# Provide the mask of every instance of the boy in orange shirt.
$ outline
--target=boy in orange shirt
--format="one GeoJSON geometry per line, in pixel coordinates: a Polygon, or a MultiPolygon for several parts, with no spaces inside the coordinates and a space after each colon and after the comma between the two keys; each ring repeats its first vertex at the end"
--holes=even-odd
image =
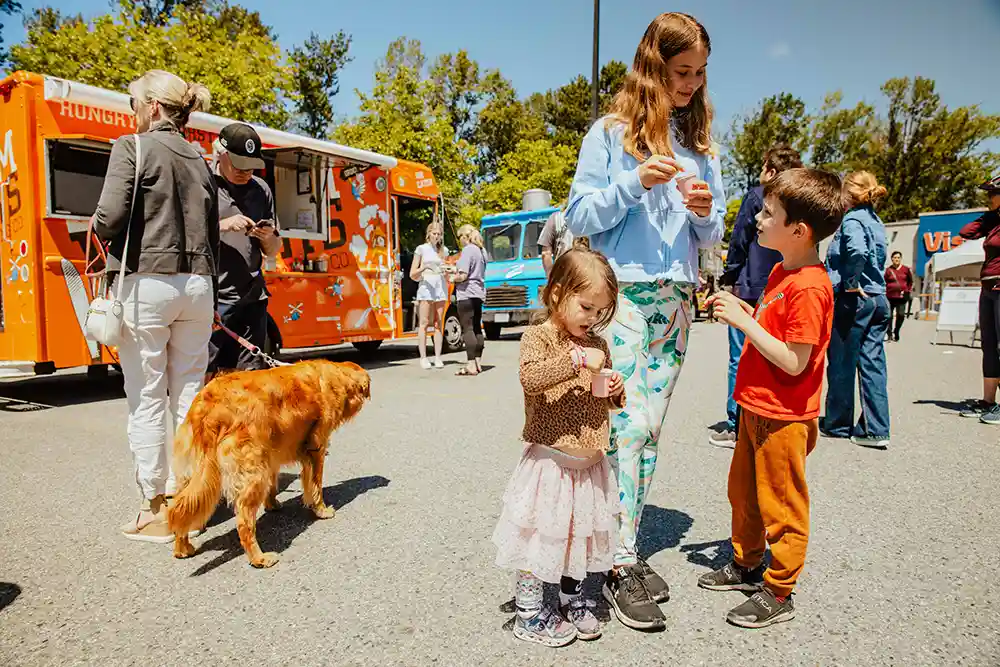
{"type": "Polygon", "coordinates": [[[830,339],[834,300],[831,282],[818,255],[818,243],[835,232],[844,212],[839,177],[816,169],[796,168],[781,173],[764,187],[764,208],[757,216],[760,245],[780,252],[784,260],[774,268],[755,310],[730,293],[720,291],[709,300],[718,319],[745,332],[747,340],[737,375],[734,396],[740,408],[737,442],[728,479],[728,494],[732,509],[732,539],[735,561],[699,578],[698,585],[709,590],[741,590],[755,593],[726,615],[729,623],[754,629],[793,619],[792,589],[804,565],[809,529],[809,504],[805,470],[806,457],[816,444],[825,358],[830,339]],[[770,545],[773,560],[766,570],[762,567],[766,544],[770,545]]]}

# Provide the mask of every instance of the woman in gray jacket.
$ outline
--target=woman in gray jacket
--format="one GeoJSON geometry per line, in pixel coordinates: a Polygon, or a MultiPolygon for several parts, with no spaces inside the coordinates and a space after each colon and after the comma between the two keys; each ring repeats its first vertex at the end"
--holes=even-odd
{"type": "Polygon", "coordinates": [[[166,415],[169,409],[175,428],[183,421],[192,401],[202,387],[215,308],[219,228],[217,186],[205,160],[181,133],[192,111],[208,109],[209,91],[201,84],[189,84],[171,73],[152,69],[129,86],[138,132],[139,173],[136,177],[137,142],[135,136],[123,136],[115,143],[94,221],[97,234],[110,242],[109,275],[117,271],[123,256],[126,268],[122,300],[125,307],[125,338],[118,350],[124,376],[129,413],[127,432],[143,502],[136,517],[121,529],[128,539],[165,543],[174,539],[166,524],[165,511],[173,480],[167,455],[166,415]]]}

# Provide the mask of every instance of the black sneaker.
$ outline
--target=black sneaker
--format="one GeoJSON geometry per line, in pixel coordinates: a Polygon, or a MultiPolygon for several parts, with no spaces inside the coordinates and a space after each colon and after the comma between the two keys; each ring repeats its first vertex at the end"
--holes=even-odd
{"type": "Polygon", "coordinates": [[[720,591],[728,591],[735,590],[749,592],[755,592],[761,589],[763,585],[763,574],[766,568],[763,564],[753,569],[744,568],[732,561],[721,568],[703,575],[698,580],[698,586],[707,590],[720,591]]]}
{"type": "Polygon", "coordinates": [[[639,570],[640,576],[652,600],[658,604],[666,602],[670,599],[669,587],[659,574],[656,573],[643,558],[638,557],[636,568],[639,570]]]}
{"type": "Polygon", "coordinates": [[[641,630],[657,630],[665,628],[665,618],[661,610],[651,598],[642,580],[637,566],[622,567],[617,573],[613,573],[608,576],[603,588],[603,595],[614,610],[619,621],[628,627],[641,630]]]}
{"type": "Polygon", "coordinates": [[[969,403],[967,408],[960,413],[960,416],[966,418],[974,418],[979,419],[987,412],[994,408],[996,404],[990,403],[980,400],[969,403]]]}
{"type": "Polygon", "coordinates": [[[787,596],[784,602],[779,602],[773,593],[768,588],[763,588],[727,614],[727,621],[735,625],[746,628],[763,628],[778,623],[792,620],[795,615],[795,610],[791,595],[787,596]]]}

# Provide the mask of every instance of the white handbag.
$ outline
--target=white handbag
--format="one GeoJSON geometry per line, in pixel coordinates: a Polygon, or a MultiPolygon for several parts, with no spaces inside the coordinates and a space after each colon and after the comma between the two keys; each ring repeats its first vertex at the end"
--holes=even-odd
{"type": "Polygon", "coordinates": [[[124,306],[121,300],[129,245],[132,217],[140,184],[139,179],[141,163],[141,156],[139,136],[134,134],[136,152],[135,163],[135,174],[132,199],[126,230],[126,238],[114,298],[110,298],[106,284],[107,270],[101,282],[105,288],[98,291],[104,295],[94,298],[90,303],[85,322],[85,331],[88,338],[106,346],[118,347],[124,338],[124,306]]]}

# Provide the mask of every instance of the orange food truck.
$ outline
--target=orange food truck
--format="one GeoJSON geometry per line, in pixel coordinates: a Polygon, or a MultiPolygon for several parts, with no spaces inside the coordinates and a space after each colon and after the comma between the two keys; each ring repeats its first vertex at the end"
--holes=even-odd
{"type": "MultiPolygon", "coordinates": [[[[270,297],[267,351],[285,356],[349,342],[364,351],[374,351],[382,342],[414,336],[416,284],[408,278],[414,247],[402,247],[400,230],[421,228],[408,236],[423,238],[422,227],[443,212],[441,195],[431,170],[426,166],[291,133],[256,126],[265,147],[266,169],[260,174],[271,186],[284,247],[277,260],[264,268],[270,297]]],[[[46,374],[62,368],[85,366],[98,375],[116,361],[114,352],[84,338],[83,325],[93,287],[84,270],[89,219],[96,209],[112,144],[118,137],[136,131],[128,96],[96,87],[32,73],[16,72],[0,81],[0,289],[0,377],[46,374]]],[[[211,159],[213,140],[230,119],[196,112],[185,133],[189,141],[211,159]]],[[[461,349],[462,339],[454,302],[442,322],[448,349],[461,349]]]]}

